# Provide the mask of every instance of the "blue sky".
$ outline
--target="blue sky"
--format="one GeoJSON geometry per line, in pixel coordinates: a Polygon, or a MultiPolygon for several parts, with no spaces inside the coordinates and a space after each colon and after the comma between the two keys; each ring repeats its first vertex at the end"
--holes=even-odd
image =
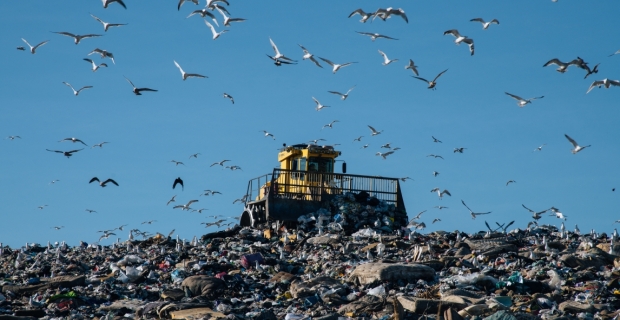
{"type": "MultiPolygon", "coordinates": [[[[192,10],[203,8],[187,2],[177,12],[176,1],[126,1],[127,11],[114,3],[104,10],[99,0],[55,2],[4,1],[0,3],[0,41],[3,53],[0,62],[1,136],[21,135],[22,139],[1,140],[2,163],[0,242],[18,247],[28,242],[66,241],[70,244],[98,241],[98,231],[126,224],[131,228],[166,234],[172,230],[186,240],[218,229],[201,225],[209,215],[239,216],[243,206],[231,203],[245,193],[248,179],[267,173],[277,166],[277,152],[282,143],[293,144],[323,137],[328,145],[338,143],[349,173],[414,178],[401,184],[409,216],[428,209],[422,218],[430,230],[474,232],[485,229],[484,223],[515,221],[514,227],[524,228],[531,217],[521,204],[538,211],[554,206],[568,216],[566,227],[611,232],[620,200],[618,177],[620,88],[587,90],[593,80],[620,79],[620,55],[607,56],[620,49],[620,33],[615,26],[620,3],[606,0],[586,9],[579,1],[525,1],[517,2],[475,1],[372,1],[307,3],[299,1],[234,1],[228,8],[232,17],[247,18],[214,41],[210,31],[198,15],[185,19],[192,10]],[[404,8],[410,23],[398,17],[365,23],[347,15],[359,7],[367,11],[388,7],[404,8]],[[564,75],[542,65],[553,57],[567,62],[579,56],[593,66],[600,62],[599,72],[584,80],[585,71],[572,66],[564,75]],[[358,62],[333,74],[325,62],[323,70],[303,59],[298,44],[335,63],[358,62]],[[433,92],[404,68],[409,58],[414,60],[423,78],[431,78],[448,68],[433,92]],[[268,39],[272,37],[282,53],[299,61],[297,65],[276,67],[264,54],[274,55],[268,39]],[[442,33],[453,28],[475,40],[476,54],[470,57],[466,44],[455,46],[453,37],[442,33]],[[59,140],[69,137],[79,137],[89,145],[69,159],[44,149],[71,150],[82,146],[59,140]],[[193,208],[208,208],[202,214],[176,210],[165,204],[175,194],[178,205],[199,198],[193,208]],[[504,92],[526,97],[546,96],[520,109],[504,92]],[[387,142],[402,149],[384,160],[374,155],[387,142]],[[33,55],[14,48],[25,45],[21,37],[33,44],[50,40],[33,55]],[[573,155],[564,134],[592,147],[573,155]],[[50,32],[104,35],[74,44],[71,38],[50,32]],[[101,187],[87,182],[93,177],[116,179],[120,186],[101,187]],[[204,74],[209,78],[182,80],[174,59],[188,72],[204,74]],[[97,47],[114,53],[116,64],[88,53],[97,47]],[[89,12],[108,22],[129,24],[105,32],[89,12]],[[123,75],[139,86],[160,90],[135,96],[123,75]],[[232,171],[209,165],[226,158],[244,170],[232,171]],[[370,39],[354,31],[382,33],[400,40],[370,39]],[[477,17],[501,21],[484,31],[480,23],[468,21],[477,17]],[[476,211],[493,211],[472,221],[461,199],[476,211]],[[93,73],[83,57],[110,65],[93,73]],[[344,91],[356,85],[346,102],[326,91],[344,91]],[[378,49],[400,60],[384,67],[378,49]],[[439,201],[431,188],[448,189],[452,195],[439,201]],[[63,81],[77,87],[93,85],[76,97],[63,81]],[[175,177],[185,180],[185,191],[171,189],[175,177]],[[223,195],[198,197],[203,189],[219,190],[223,195]],[[312,97],[331,107],[316,112],[312,97]],[[367,124],[384,132],[371,138],[367,124]],[[263,137],[262,129],[274,133],[276,140],[263,137]],[[222,97],[224,91],[235,97],[235,104],[222,97]],[[320,127],[334,120],[339,120],[331,130],[320,127]],[[103,141],[111,142],[100,149],[90,146],[103,141]],[[452,153],[455,147],[467,147],[463,154],[452,153]],[[442,155],[444,160],[427,157],[428,153],[442,155]],[[184,161],[185,165],[175,166],[170,160],[184,161]],[[140,223],[148,220],[158,220],[149,226],[140,223]],[[532,151],[546,142],[541,152],[532,151]],[[431,135],[444,142],[433,143],[431,135]],[[437,205],[450,207],[439,212],[437,205]],[[188,156],[200,152],[197,160],[188,156]],[[363,134],[362,142],[352,141],[363,134]]],[[[560,220],[546,216],[539,222],[558,225],[560,220]]],[[[117,239],[113,236],[100,242],[107,245],[117,239]]],[[[126,239],[128,231],[116,232],[119,238],[126,239]]]]}

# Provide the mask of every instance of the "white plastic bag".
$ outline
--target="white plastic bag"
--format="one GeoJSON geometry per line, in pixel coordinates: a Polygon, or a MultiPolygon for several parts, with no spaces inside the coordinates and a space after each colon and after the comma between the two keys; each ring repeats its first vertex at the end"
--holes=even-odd
{"type": "Polygon", "coordinates": [[[370,289],[368,292],[369,295],[373,295],[379,297],[385,297],[386,293],[386,291],[382,284],[380,286],[370,289]]]}

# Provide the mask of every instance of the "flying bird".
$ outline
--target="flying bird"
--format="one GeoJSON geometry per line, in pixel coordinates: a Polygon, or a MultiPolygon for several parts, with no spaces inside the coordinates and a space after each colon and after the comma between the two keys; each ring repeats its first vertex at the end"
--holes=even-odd
{"type": "Polygon", "coordinates": [[[460,147],[458,148],[454,148],[453,153],[463,153],[465,149],[466,149],[468,148],[460,147]]]}
{"type": "Polygon", "coordinates": [[[442,220],[440,218],[437,218],[433,219],[432,223],[434,224],[435,222],[439,222],[442,220]]]}
{"type": "Polygon", "coordinates": [[[178,183],[179,184],[180,184],[182,188],[183,191],[184,189],[184,187],[183,180],[179,177],[174,180],[172,188],[174,189],[178,183]]]}
{"type": "Polygon", "coordinates": [[[405,182],[408,180],[413,180],[413,179],[407,176],[407,177],[398,178],[402,181],[405,182]]]}
{"type": "Polygon", "coordinates": [[[182,75],[182,79],[185,81],[186,79],[191,77],[200,78],[206,78],[208,77],[199,74],[191,73],[186,73],[177,62],[173,60],[173,61],[176,66],[180,71],[182,75]]]}
{"type": "Polygon", "coordinates": [[[236,103],[234,101],[234,98],[230,95],[226,93],[223,93],[223,97],[226,98],[228,98],[231,102],[232,104],[236,103]]]}
{"type": "Polygon", "coordinates": [[[343,100],[343,101],[347,99],[349,94],[355,87],[356,86],[352,86],[345,94],[335,91],[327,91],[330,93],[335,94],[341,96],[341,100],[343,100]]]}
{"type": "Polygon", "coordinates": [[[97,37],[103,36],[101,35],[95,34],[77,35],[67,32],[52,32],[54,33],[70,37],[74,38],[74,41],[76,45],[79,44],[82,39],[97,37]]]}
{"type": "Polygon", "coordinates": [[[615,55],[620,54],[620,50],[619,50],[614,53],[608,56],[609,57],[611,57],[615,55]]]}
{"type": "Polygon", "coordinates": [[[552,215],[555,215],[556,218],[561,219],[565,221],[567,220],[567,216],[566,216],[556,208],[554,207],[550,207],[552,208],[548,209],[552,211],[552,215]]]}
{"type": "MultiPolygon", "coordinates": [[[[360,22],[365,23],[369,18],[374,17],[375,13],[367,13],[360,8],[361,9],[358,9],[349,14],[348,18],[350,18],[355,15],[359,14],[362,18],[361,18],[360,22]]],[[[619,51],[620,53],[620,50],[619,51]]]]}
{"type": "Polygon", "coordinates": [[[469,210],[472,217],[472,219],[474,219],[479,215],[488,214],[492,212],[484,212],[478,213],[474,212],[467,206],[463,200],[461,200],[462,204],[469,210]]]}
{"type": "Polygon", "coordinates": [[[125,3],[121,0],[102,0],[103,6],[104,8],[108,8],[109,4],[116,2],[124,8],[127,9],[125,3]]]}
{"type": "Polygon", "coordinates": [[[102,63],[98,65],[91,59],[85,58],[82,60],[84,60],[91,63],[92,67],[92,71],[95,72],[101,67],[107,67],[109,66],[105,63],[102,63]]]}
{"type": "Polygon", "coordinates": [[[460,33],[455,29],[450,29],[452,30],[448,30],[443,33],[445,35],[450,34],[454,36],[455,37],[455,41],[454,41],[456,45],[460,45],[461,42],[466,43],[469,47],[470,53],[473,57],[474,53],[474,40],[465,36],[460,35],[460,33]]]}
{"type": "Polygon", "coordinates": [[[61,82],[72,89],[74,95],[77,96],[78,96],[81,91],[85,89],[89,89],[94,87],[91,86],[84,86],[77,90],[74,89],[71,84],[70,84],[66,82],[61,82]]]}
{"type": "Polygon", "coordinates": [[[433,171],[432,173],[434,177],[438,176],[440,173],[441,172],[433,171]]]}
{"type": "Polygon", "coordinates": [[[382,133],[383,131],[384,130],[378,131],[374,128],[372,126],[368,125],[368,126],[371,131],[371,136],[375,136],[382,133]]]}
{"type": "Polygon", "coordinates": [[[85,209],[86,212],[91,213],[97,213],[97,211],[89,209],[85,209]]]}
{"type": "Polygon", "coordinates": [[[506,186],[507,186],[511,183],[516,183],[516,181],[514,180],[510,180],[506,182],[506,186]]]}
{"type": "Polygon", "coordinates": [[[266,56],[270,58],[270,59],[274,61],[274,65],[279,66],[281,66],[283,64],[298,64],[295,62],[287,61],[285,60],[281,60],[269,55],[270,54],[266,54],[266,56]]]}
{"type": "Polygon", "coordinates": [[[25,47],[21,46],[17,46],[19,47],[16,47],[16,49],[21,51],[25,51],[25,47]]]}
{"type": "Polygon", "coordinates": [[[570,151],[574,154],[576,154],[586,148],[591,146],[592,145],[583,146],[579,146],[577,142],[566,134],[565,135],[565,136],[573,146],[574,148],[570,151]]]}
{"type": "Polygon", "coordinates": [[[223,34],[227,32],[229,31],[226,29],[221,30],[223,31],[217,32],[215,29],[208,21],[204,20],[205,24],[211,29],[213,37],[213,40],[215,40],[223,34]]]}
{"type": "Polygon", "coordinates": [[[135,86],[126,76],[125,78],[133,88],[132,92],[136,95],[142,95],[141,93],[142,91],[146,91],[157,92],[158,90],[147,88],[139,88],[135,87],[135,86]]]}
{"type": "Polygon", "coordinates": [[[21,139],[21,137],[17,135],[15,136],[9,136],[6,138],[5,139],[13,140],[17,138],[20,139],[21,139]]]}
{"type": "Polygon", "coordinates": [[[418,69],[417,71],[418,66],[415,66],[415,65],[412,59],[409,59],[409,64],[405,66],[405,69],[411,69],[413,73],[417,76],[419,76],[418,69]]]}
{"type": "Polygon", "coordinates": [[[114,57],[112,53],[102,49],[96,48],[87,55],[90,55],[96,53],[100,54],[100,55],[102,59],[108,57],[106,58],[110,58],[112,61],[114,65],[115,63],[114,57]]]}
{"type": "Polygon", "coordinates": [[[543,67],[545,67],[553,64],[558,66],[558,69],[555,70],[560,73],[565,73],[570,65],[574,65],[579,66],[578,60],[573,60],[567,63],[563,62],[556,58],[553,58],[544,64],[543,67]]]}
{"type": "Polygon", "coordinates": [[[362,141],[360,140],[364,137],[363,136],[359,136],[359,137],[354,139],[353,142],[357,141],[360,142],[362,141]]]}
{"type": "Polygon", "coordinates": [[[389,18],[393,15],[397,15],[399,16],[408,23],[408,19],[406,15],[404,10],[401,8],[395,9],[391,7],[387,7],[389,8],[383,9],[379,8],[374,14],[373,20],[377,17],[381,18],[384,21],[389,18]]]}
{"type": "Polygon", "coordinates": [[[228,161],[231,161],[229,160],[221,160],[223,161],[216,162],[210,165],[210,167],[212,167],[216,165],[224,166],[224,163],[228,161]]]}
{"type": "Polygon", "coordinates": [[[433,136],[431,136],[433,140],[433,142],[437,143],[441,143],[443,142],[433,136]]]}
{"type": "Polygon", "coordinates": [[[36,207],[41,210],[48,206],[47,204],[43,205],[36,207]]]}
{"type": "MultiPolygon", "coordinates": [[[[272,137],[273,140],[275,140],[275,136],[272,134],[264,130],[261,131],[264,133],[264,137],[272,137]]],[[[260,130],[259,132],[261,132],[260,130]]]]}
{"type": "Polygon", "coordinates": [[[59,230],[65,227],[63,226],[53,226],[55,227],[50,227],[56,230],[59,230]]]}
{"type": "Polygon", "coordinates": [[[192,2],[196,5],[200,4],[198,0],[179,0],[179,2],[177,8],[179,12],[181,6],[186,2],[192,2]]]}
{"type": "Polygon", "coordinates": [[[585,80],[588,76],[589,76],[593,74],[598,73],[598,67],[600,64],[601,63],[594,65],[594,68],[590,69],[585,63],[583,66],[587,73],[586,74],[584,77],[585,80]]]}
{"type": "Polygon", "coordinates": [[[72,156],[72,154],[80,151],[84,149],[80,149],[68,151],[63,151],[53,150],[45,149],[48,151],[57,153],[61,153],[68,158],[72,156]]]}
{"type": "Polygon", "coordinates": [[[524,99],[518,96],[505,92],[506,95],[508,95],[514,99],[517,100],[517,105],[522,108],[523,107],[528,104],[533,102],[533,100],[540,99],[544,98],[544,96],[535,97],[527,99],[524,99]]]}
{"type": "Polygon", "coordinates": [[[376,33],[362,32],[356,31],[357,33],[365,36],[369,36],[372,41],[374,41],[377,39],[382,38],[392,40],[398,40],[398,39],[383,35],[376,33]]]}
{"type": "Polygon", "coordinates": [[[201,153],[197,153],[190,155],[189,158],[190,160],[193,156],[193,158],[198,158],[198,155],[201,155],[201,153]]]}
{"type": "Polygon", "coordinates": [[[78,142],[83,144],[83,145],[87,146],[87,144],[86,144],[81,140],[77,138],[73,137],[69,138],[65,138],[59,141],[60,142],[66,141],[70,141],[74,143],[78,142]]]}
{"type": "Polygon", "coordinates": [[[387,157],[388,156],[394,153],[394,151],[389,151],[385,153],[377,152],[376,155],[380,156],[385,160],[387,157]]]}
{"type": "Polygon", "coordinates": [[[441,155],[430,154],[428,155],[427,156],[427,157],[431,157],[444,159],[445,160],[441,155]]]}
{"type": "Polygon", "coordinates": [[[173,160],[169,161],[175,163],[176,167],[177,166],[180,164],[184,165],[184,163],[180,161],[173,160]]]}
{"type": "Polygon", "coordinates": [[[384,60],[384,62],[382,64],[385,66],[393,62],[398,61],[398,59],[389,59],[385,53],[380,50],[378,50],[379,54],[383,56],[384,60]]]}
{"type": "Polygon", "coordinates": [[[314,55],[309,52],[305,47],[299,44],[297,45],[303,50],[304,54],[302,58],[304,60],[308,59],[315,63],[315,65],[321,68],[323,68],[320,64],[314,57],[314,55]]]}
{"type": "Polygon", "coordinates": [[[178,205],[173,207],[173,209],[181,208],[183,210],[188,210],[192,209],[190,207],[192,203],[200,201],[198,200],[190,200],[187,204],[183,205],[178,205]]]}
{"type": "Polygon", "coordinates": [[[322,129],[326,128],[324,127],[330,127],[328,128],[333,129],[333,124],[337,122],[339,122],[339,120],[335,120],[331,122],[330,123],[323,126],[322,129]]]}
{"type": "Polygon", "coordinates": [[[315,106],[316,111],[319,111],[323,109],[324,108],[329,107],[331,106],[326,106],[321,104],[316,98],[312,97],[312,98],[316,104],[316,108],[315,106]]]}
{"type": "Polygon", "coordinates": [[[99,185],[102,187],[106,187],[107,182],[108,183],[111,183],[117,186],[119,186],[119,184],[114,180],[110,178],[102,182],[96,177],[94,177],[88,182],[91,183],[95,181],[99,182],[99,185]]]}
{"type": "Polygon", "coordinates": [[[34,47],[27,42],[24,38],[22,38],[23,42],[24,42],[29,46],[31,54],[35,54],[36,53],[36,49],[41,46],[46,44],[49,40],[44,41],[34,46],[34,47]]]}
{"type": "Polygon", "coordinates": [[[206,16],[210,17],[215,24],[219,27],[219,25],[214,14],[210,12],[205,8],[200,10],[195,10],[186,17],[187,18],[188,18],[196,14],[199,14],[203,19],[206,16]]]}
{"type": "Polygon", "coordinates": [[[271,38],[269,38],[271,45],[275,53],[275,56],[272,58],[275,60],[285,60],[289,61],[294,62],[295,60],[289,58],[280,53],[276,45],[271,38]]]}
{"type": "Polygon", "coordinates": [[[108,142],[100,142],[102,143],[95,144],[90,148],[98,147],[102,148],[103,145],[107,143],[110,143],[108,142]]]}
{"type": "Polygon", "coordinates": [[[476,21],[481,23],[484,29],[486,30],[491,24],[495,24],[499,25],[499,21],[496,19],[494,19],[488,22],[486,22],[481,18],[475,18],[470,20],[472,22],[476,21]]]}
{"type": "Polygon", "coordinates": [[[441,201],[444,194],[450,196],[451,196],[450,192],[449,191],[445,189],[442,191],[441,192],[439,188],[435,188],[430,191],[431,193],[436,192],[439,198],[441,201]]]}
{"type": "Polygon", "coordinates": [[[531,213],[532,213],[533,216],[532,217],[533,219],[538,220],[543,216],[540,215],[548,211],[550,209],[546,209],[542,211],[537,212],[530,209],[523,204],[522,205],[523,207],[531,213]]]}
{"type": "Polygon", "coordinates": [[[546,143],[541,145],[535,149],[534,150],[533,152],[539,151],[543,150],[542,149],[546,144],[546,143]]]}
{"type": "Polygon", "coordinates": [[[319,57],[319,58],[327,63],[333,67],[333,69],[332,73],[334,74],[340,69],[343,67],[345,67],[358,62],[349,62],[342,64],[337,64],[327,59],[319,57]]]}
{"type": "Polygon", "coordinates": [[[607,89],[611,87],[612,85],[615,86],[620,86],[620,81],[618,80],[611,80],[606,78],[606,79],[594,81],[590,86],[586,94],[588,93],[595,87],[601,88],[602,86],[606,88],[607,89]]]}
{"type": "Polygon", "coordinates": [[[446,69],[438,74],[432,81],[427,81],[429,80],[419,77],[415,76],[411,76],[417,79],[421,80],[428,83],[428,89],[432,89],[435,90],[435,86],[437,85],[437,79],[444,73],[449,69],[446,69]]]}
{"type": "MultiPolygon", "coordinates": [[[[221,8],[222,7],[217,7],[218,12],[223,16],[224,20],[224,26],[230,26],[230,22],[242,22],[247,20],[243,18],[231,18],[227,16],[221,8]]],[[[197,1],[199,0],[195,0],[197,1]]]]}
{"type": "Polygon", "coordinates": [[[107,32],[110,27],[115,27],[124,26],[128,24],[113,23],[109,23],[104,21],[97,17],[92,14],[90,14],[94,19],[98,21],[102,24],[104,28],[104,32],[107,32]]]}
{"type": "Polygon", "coordinates": [[[172,202],[173,202],[177,201],[175,199],[177,195],[174,195],[167,203],[166,205],[168,205],[172,202]]]}

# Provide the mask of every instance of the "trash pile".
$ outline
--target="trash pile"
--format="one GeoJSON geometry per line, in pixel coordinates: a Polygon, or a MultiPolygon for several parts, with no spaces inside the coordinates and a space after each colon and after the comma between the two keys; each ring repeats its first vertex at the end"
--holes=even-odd
{"type": "MultiPolygon", "coordinates": [[[[217,233],[207,234],[190,242],[159,235],[142,241],[130,240],[107,246],[85,243],[72,247],[64,243],[44,246],[34,244],[19,248],[0,247],[0,319],[261,319],[334,319],[469,319],[504,320],[551,319],[618,319],[620,311],[620,261],[617,234],[582,234],[546,226],[500,233],[435,232],[428,234],[387,232],[383,223],[350,235],[344,231],[326,227],[320,235],[313,227],[304,232],[285,227],[263,230],[237,227],[217,233]]],[[[341,220],[351,224],[390,215],[390,209],[369,211],[367,207],[345,199],[336,200],[341,220]],[[368,211],[368,218],[352,218],[351,209],[368,211]]],[[[325,222],[328,226],[337,218],[333,216],[325,222]]]]}

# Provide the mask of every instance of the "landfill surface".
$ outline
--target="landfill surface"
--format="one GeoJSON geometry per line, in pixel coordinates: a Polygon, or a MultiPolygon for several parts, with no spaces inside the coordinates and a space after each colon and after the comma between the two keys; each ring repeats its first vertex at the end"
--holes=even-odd
{"type": "Polygon", "coordinates": [[[285,319],[289,320],[306,319],[446,319],[524,320],[529,319],[620,319],[620,264],[617,231],[611,234],[574,231],[543,225],[500,232],[491,229],[473,234],[439,231],[428,234],[419,233],[421,223],[407,220],[407,214],[379,200],[346,193],[316,212],[306,214],[293,223],[274,222],[264,228],[242,228],[237,226],[187,241],[159,235],[141,241],[132,239],[109,246],[83,243],[73,246],[63,243],[52,245],[29,244],[21,248],[0,247],[0,319],[285,319]]]}

